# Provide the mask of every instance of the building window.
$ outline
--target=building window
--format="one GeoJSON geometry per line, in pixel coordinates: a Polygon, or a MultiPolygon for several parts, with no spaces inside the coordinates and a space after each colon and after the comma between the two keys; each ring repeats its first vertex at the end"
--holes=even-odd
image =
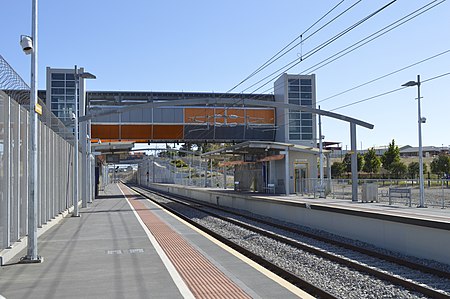
{"type": "Polygon", "coordinates": [[[290,119],[300,119],[300,114],[299,112],[295,112],[291,110],[289,114],[290,119]]]}
{"type": "Polygon", "coordinates": [[[310,99],[312,99],[312,93],[301,93],[301,98],[310,99]]]}
{"type": "Polygon", "coordinates": [[[312,106],[312,100],[306,100],[302,99],[301,101],[301,105],[310,106],[312,106]]]}
{"type": "Polygon", "coordinates": [[[51,79],[54,80],[63,80],[65,79],[64,74],[58,73],[52,73],[51,75],[51,79]]]}
{"type": "Polygon", "coordinates": [[[291,85],[297,85],[298,87],[299,83],[299,80],[297,79],[288,79],[288,84],[291,85]]]}
{"type": "Polygon", "coordinates": [[[60,94],[63,95],[64,93],[64,89],[62,88],[52,88],[51,91],[52,94],[58,94],[56,95],[60,94]]]}
{"type": "Polygon", "coordinates": [[[298,134],[291,134],[290,132],[289,137],[289,139],[292,140],[300,140],[300,136],[302,135],[298,134]]]}
{"type": "Polygon", "coordinates": [[[301,137],[302,140],[312,140],[313,138],[312,139],[312,134],[302,134],[301,137]]]}
{"type": "Polygon", "coordinates": [[[311,79],[300,79],[300,84],[303,85],[312,85],[311,83],[311,79]]]}
{"type": "Polygon", "coordinates": [[[301,89],[301,91],[304,92],[312,92],[312,86],[303,86],[302,84],[301,89]]]}
{"type": "Polygon", "coordinates": [[[289,99],[289,104],[300,105],[300,100],[298,99],[289,99]]]}
{"type": "Polygon", "coordinates": [[[303,113],[302,111],[301,116],[302,121],[304,119],[308,119],[312,120],[312,113],[306,113],[308,112],[303,113]]]}
{"type": "Polygon", "coordinates": [[[289,131],[291,133],[300,133],[300,127],[294,126],[290,126],[289,131]]]}
{"type": "Polygon", "coordinates": [[[301,122],[302,126],[311,126],[312,128],[312,120],[303,120],[302,118],[301,122]]]}
{"type": "Polygon", "coordinates": [[[62,81],[53,81],[51,82],[52,86],[53,87],[64,87],[65,84],[64,83],[66,82],[62,81]]]}
{"type": "Polygon", "coordinates": [[[69,87],[75,87],[75,81],[66,81],[66,87],[67,87],[71,88],[69,87]]]}

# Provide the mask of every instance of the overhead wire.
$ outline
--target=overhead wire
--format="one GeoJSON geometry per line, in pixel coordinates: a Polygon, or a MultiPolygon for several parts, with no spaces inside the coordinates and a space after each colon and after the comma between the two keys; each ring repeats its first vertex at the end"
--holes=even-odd
{"type": "MultiPolygon", "coordinates": [[[[274,55],[256,70],[239,83],[232,88],[228,90],[225,94],[229,94],[230,92],[255,75],[286,54],[293,49],[299,45],[297,44],[286,51],[277,58],[276,57],[290,46],[300,38],[302,39],[302,43],[311,37],[316,34],[336,20],[358,4],[363,0],[359,0],[356,2],[322,26],[309,35],[303,40],[303,35],[309,31],[344,2],[344,0],[339,2],[321,17],[311,25],[292,41],[284,47],[274,55]]],[[[235,94],[230,98],[235,98],[239,94],[235,94]]],[[[236,101],[238,102],[232,106],[237,106],[240,101],[236,101]]],[[[222,95],[217,99],[219,99],[225,95],[222,95]]]]}
{"type": "MultiPolygon", "coordinates": [[[[431,9],[447,0],[442,0],[438,3],[431,7],[423,11],[422,10],[428,6],[440,0],[434,0],[413,12],[398,20],[394,22],[380,30],[359,41],[351,46],[331,56],[325,60],[320,63],[322,63],[339,54],[360,43],[374,35],[381,32],[386,29],[416,13],[419,12],[418,14],[413,16],[407,20],[386,31],[372,39],[344,54],[322,65],[315,69],[315,70],[324,66],[355,50],[365,44],[385,34],[403,24],[409,21],[431,9]]],[[[320,50],[324,47],[328,45],[341,36],[339,34],[334,37],[330,39],[326,42],[321,44],[314,49],[307,53],[308,57],[312,55],[316,52],[320,50]]],[[[392,75],[392,74],[413,66],[428,60],[444,54],[449,51],[445,51],[441,53],[434,56],[421,61],[394,72],[373,80],[371,81],[373,82],[387,76],[392,75]]],[[[392,1],[365,18],[359,21],[363,22],[372,16],[396,1],[392,1]]],[[[273,79],[270,80],[270,81],[263,85],[259,88],[253,91],[252,93],[256,92],[257,90],[271,82],[273,79]]],[[[376,97],[384,95],[390,93],[388,92],[381,95],[375,96],[376,97]]],[[[296,60],[292,62],[300,63],[301,61],[296,60]]],[[[346,30],[350,29],[351,30],[353,29],[351,25],[346,30]]],[[[345,30],[340,33],[345,34],[346,32],[345,30]]],[[[359,26],[358,22],[353,25],[359,26]]],[[[372,82],[370,82],[363,84],[366,85],[372,82]]],[[[398,89],[391,92],[394,92],[401,89],[398,89]]],[[[344,93],[350,91],[350,90],[342,92],[344,93]]],[[[260,97],[264,95],[264,94],[257,96],[260,97]]],[[[354,89],[359,88],[358,87],[352,88],[354,89]]],[[[335,108],[340,109],[341,107],[335,108]]],[[[266,75],[265,79],[268,77],[266,75]]],[[[258,83],[262,82],[260,80],[258,83]]],[[[314,65],[317,66],[318,64],[314,65]]],[[[284,49],[288,46],[285,47],[284,49]]],[[[268,91],[271,89],[267,90],[268,91]]],[[[367,100],[369,99],[364,99],[367,100]]]]}
{"type": "MultiPolygon", "coordinates": [[[[398,88],[373,96],[344,105],[334,108],[328,111],[334,111],[351,106],[361,103],[378,98],[404,89],[408,87],[409,86],[403,86],[399,88],[398,88]]],[[[428,79],[426,80],[421,81],[420,84],[423,84],[430,81],[449,75],[450,75],[450,72],[448,72],[428,79]]]]}
{"type": "Polygon", "coordinates": [[[291,69],[313,55],[317,53],[321,50],[327,46],[331,44],[343,36],[356,28],[376,15],[397,1],[398,0],[393,0],[383,6],[372,13],[365,17],[343,30],[339,33],[329,39],[308,52],[300,59],[296,59],[292,61],[268,75],[263,78],[245,89],[242,92],[246,91],[264,81],[269,78],[271,79],[250,93],[255,93],[255,92],[271,82],[277,77],[281,70],[282,74],[283,73],[291,69]],[[273,75],[277,75],[274,78],[273,75]]]}
{"type": "Polygon", "coordinates": [[[327,23],[321,27],[304,39],[303,40],[303,35],[307,33],[311,29],[343,3],[346,0],[342,0],[321,17],[309,27],[280,50],[259,67],[249,75],[230,89],[226,92],[228,93],[235,89],[270,65],[285,55],[296,47],[303,42],[311,37],[330,24],[345,13],[352,8],[357,4],[363,0],[358,1],[327,23]],[[286,49],[299,39],[301,39],[301,42],[296,44],[292,47],[287,50],[286,49]],[[286,51],[283,53],[284,49],[286,51]]]}
{"type": "Polygon", "coordinates": [[[362,39],[350,46],[334,54],[326,59],[307,69],[298,74],[310,73],[317,70],[344,56],[352,52],[366,44],[378,38],[400,26],[409,21],[417,17],[438,5],[439,5],[447,0],[435,0],[426,5],[386,26],[381,29],[362,39]],[[432,6],[425,9],[424,8],[432,4],[437,1],[441,1],[440,2],[432,6]],[[338,55],[342,53],[342,55],[338,55]]]}
{"type": "MultiPolygon", "coordinates": [[[[345,55],[350,53],[368,43],[376,39],[398,27],[410,21],[431,9],[441,4],[447,0],[434,0],[427,4],[401,18],[379,30],[362,39],[346,48],[332,55],[313,66],[308,69],[298,74],[303,74],[308,71],[317,66],[320,65],[320,66],[311,71],[314,71],[325,66],[334,61],[344,56],[345,55]],[[362,42],[373,36],[379,33],[379,35],[367,41],[355,48],[340,56],[339,56],[325,64],[321,65],[323,63],[362,42]],[[409,17],[410,18],[406,20],[384,32],[380,33],[382,31],[409,17]],[[427,7],[438,1],[441,1],[431,7],[427,7]]],[[[261,94],[265,94],[266,93],[273,89],[269,87],[269,89],[262,91],[261,94]]],[[[262,86],[264,86],[270,83],[274,79],[272,79],[262,86]]],[[[278,86],[274,86],[275,89],[278,86]]]]}
{"type": "Polygon", "coordinates": [[[405,70],[425,62],[443,55],[449,53],[450,49],[448,50],[447,50],[432,56],[406,66],[376,78],[343,91],[315,102],[319,103],[327,101],[331,99],[349,92],[357,89],[375,82],[405,70]]]}

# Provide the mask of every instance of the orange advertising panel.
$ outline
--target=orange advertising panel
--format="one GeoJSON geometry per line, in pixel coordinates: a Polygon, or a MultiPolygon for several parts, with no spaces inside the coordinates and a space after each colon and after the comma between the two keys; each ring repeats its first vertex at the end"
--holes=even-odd
{"type": "Polygon", "coordinates": [[[142,139],[146,140],[150,140],[152,136],[152,125],[147,125],[141,124],[143,125],[122,125],[121,128],[121,139],[128,139],[135,140],[137,139],[142,140],[142,139]]]}
{"type": "Polygon", "coordinates": [[[247,123],[262,124],[275,124],[275,112],[273,108],[261,109],[242,109],[232,108],[228,109],[218,108],[184,108],[184,122],[189,124],[198,123],[214,123],[214,119],[216,123],[225,123],[225,118],[227,123],[232,123],[243,124],[247,123]]]}
{"type": "Polygon", "coordinates": [[[252,109],[248,109],[246,113],[247,113],[247,122],[251,124],[274,124],[275,122],[275,113],[274,109],[268,109],[260,110],[252,109]]]}
{"type": "Polygon", "coordinates": [[[117,125],[100,125],[92,124],[91,129],[91,138],[97,138],[101,140],[104,139],[119,139],[119,126],[117,125]]]}
{"type": "Polygon", "coordinates": [[[187,123],[205,123],[211,120],[214,116],[214,112],[212,108],[185,108],[184,111],[184,122],[187,123]]]}
{"type": "Polygon", "coordinates": [[[153,128],[154,132],[153,137],[154,140],[164,140],[171,139],[169,140],[178,139],[183,139],[183,125],[154,125],[153,128]]]}

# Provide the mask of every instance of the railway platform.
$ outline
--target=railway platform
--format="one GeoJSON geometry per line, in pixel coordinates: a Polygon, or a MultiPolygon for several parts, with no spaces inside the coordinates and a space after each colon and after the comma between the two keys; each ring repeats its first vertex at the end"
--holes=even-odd
{"type": "Polygon", "coordinates": [[[414,257],[431,260],[446,264],[450,264],[450,213],[450,209],[410,207],[406,205],[389,205],[385,203],[369,202],[353,202],[349,200],[326,198],[311,198],[294,194],[290,195],[241,192],[230,189],[204,188],[169,184],[161,184],[155,183],[148,186],[157,190],[180,195],[219,205],[248,211],[257,214],[321,230],[351,239],[368,243],[378,247],[414,257]]]}
{"type": "Polygon", "coordinates": [[[181,220],[171,215],[138,195],[123,185],[110,184],[89,207],[80,209],[81,217],[66,217],[38,238],[39,253],[44,259],[44,263],[34,264],[19,264],[20,258],[25,255],[25,250],[19,253],[0,268],[0,296],[8,299],[25,298],[299,298],[310,298],[308,294],[257,265],[226,246],[210,238],[181,220]]]}

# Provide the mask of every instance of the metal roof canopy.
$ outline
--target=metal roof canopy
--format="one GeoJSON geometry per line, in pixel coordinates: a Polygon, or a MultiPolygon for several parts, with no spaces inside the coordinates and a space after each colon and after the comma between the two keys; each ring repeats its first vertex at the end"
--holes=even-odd
{"type": "MultiPolygon", "coordinates": [[[[319,150],[316,148],[310,147],[294,144],[277,142],[265,141],[248,141],[240,143],[224,148],[201,154],[201,157],[212,157],[216,155],[231,154],[242,154],[246,153],[244,149],[255,149],[274,150],[278,150],[282,151],[287,149],[288,147],[290,151],[295,151],[319,155],[319,150]],[[237,150],[244,150],[244,152],[240,152],[237,150]]],[[[327,150],[323,152],[328,152],[327,150]]]]}
{"type": "Polygon", "coordinates": [[[296,111],[308,112],[341,120],[350,123],[351,151],[352,192],[352,202],[358,202],[358,183],[357,160],[356,133],[356,125],[358,125],[369,129],[373,129],[374,125],[357,119],[328,111],[322,110],[300,105],[289,104],[277,102],[256,100],[240,98],[235,99],[217,98],[206,98],[204,99],[199,99],[179,100],[152,102],[144,104],[132,105],[126,107],[114,109],[109,111],[93,113],[87,115],[79,118],[80,122],[85,121],[100,116],[115,114],[121,113],[127,111],[145,108],[155,108],[169,106],[203,105],[212,106],[230,107],[245,106],[257,106],[270,107],[284,109],[288,109],[296,111]]]}
{"type": "Polygon", "coordinates": [[[134,146],[134,142],[132,143],[126,142],[128,143],[122,142],[109,142],[107,143],[96,143],[98,144],[93,143],[92,146],[92,151],[95,151],[105,153],[122,153],[131,151],[131,150],[134,146]]]}

